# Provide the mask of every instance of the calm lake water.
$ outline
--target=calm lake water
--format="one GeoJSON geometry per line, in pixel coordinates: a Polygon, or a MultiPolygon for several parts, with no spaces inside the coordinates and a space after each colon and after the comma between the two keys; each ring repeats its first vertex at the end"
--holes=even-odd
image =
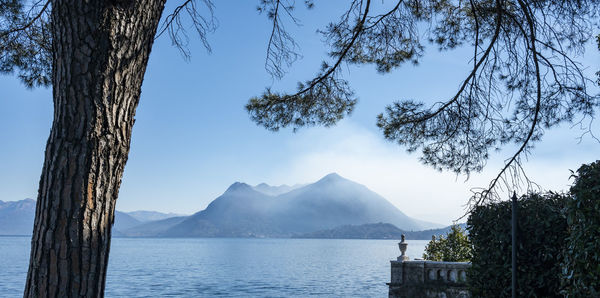
{"type": "MultiPolygon", "coordinates": [[[[205,238],[193,239],[113,238],[106,287],[106,297],[212,297],[216,296],[237,297],[296,297],[300,296],[337,297],[387,297],[387,283],[390,278],[390,261],[400,255],[396,240],[340,240],[318,239],[241,239],[205,238]]],[[[30,237],[0,237],[0,297],[21,297],[25,282],[30,246],[30,237]]],[[[412,258],[420,257],[428,240],[409,240],[407,255],[412,258]]]]}

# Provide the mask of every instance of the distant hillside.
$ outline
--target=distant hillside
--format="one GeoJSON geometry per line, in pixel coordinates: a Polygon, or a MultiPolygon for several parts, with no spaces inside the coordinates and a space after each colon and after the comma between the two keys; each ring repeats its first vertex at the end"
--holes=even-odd
{"type": "MultiPolygon", "coordinates": [[[[431,240],[432,236],[446,235],[446,234],[450,232],[452,226],[448,226],[443,228],[437,229],[432,229],[420,231],[408,232],[405,233],[407,239],[422,240],[431,240]]],[[[457,224],[464,230],[466,230],[466,223],[461,223],[457,224]]]]}
{"type": "Polygon", "coordinates": [[[348,225],[340,226],[332,229],[322,230],[295,236],[293,238],[333,239],[400,239],[401,235],[406,232],[389,223],[374,223],[376,224],[348,225]]]}
{"type": "Polygon", "coordinates": [[[112,230],[112,234],[115,236],[119,236],[123,235],[121,232],[125,230],[141,224],[142,222],[136,219],[130,215],[126,213],[118,211],[115,211],[115,219],[114,224],[112,230]]]}
{"type": "MultiPolygon", "coordinates": [[[[174,225],[170,222],[163,222],[170,227],[161,226],[158,222],[153,222],[153,227],[145,230],[155,232],[144,236],[174,237],[285,237],[327,229],[345,225],[357,225],[375,222],[386,222],[391,223],[405,230],[418,230],[440,226],[408,217],[385,199],[364,186],[344,178],[336,174],[330,174],[314,183],[295,188],[287,186],[272,187],[266,184],[260,184],[254,187],[238,182],[231,185],[223,194],[208,205],[206,209],[186,218],[174,225]],[[288,189],[292,190],[277,195],[273,195],[288,189]]],[[[141,235],[140,229],[145,229],[143,224],[135,228],[136,234],[126,230],[126,235],[137,236],[141,235]]]]}
{"type": "Polygon", "coordinates": [[[35,215],[36,201],[31,199],[25,199],[18,201],[11,201],[5,202],[0,200],[0,235],[31,235],[33,230],[33,222],[35,215]]]}
{"type": "MultiPolygon", "coordinates": [[[[31,199],[25,199],[18,201],[0,201],[0,235],[31,235],[33,230],[33,224],[35,216],[36,201],[31,199]]],[[[133,216],[125,212],[115,211],[115,221],[113,226],[112,233],[115,236],[124,236],[123,231],[129,230],[144,223],[133,216]]],[[[159,217],[168,218],[172,215],[152,211],[137,211],[139,212],[159,217]]]]}
{"type": "MultiPolygon", "coordinates": [[[[404,234],[408,240],[431,240],[433,235],[446,235],[450,230],[450,226],[439,229],[433,229],[422,231],[404,231],[389,223],[377,223],[373,224],[353,225],[342,226],[331,229],[318,231],[294,236],[294,238],[330,239],[401,239],[401,235],[404,234]]],[[[460,224],[464,228],[465,224],[460,224]]]]}
{"type": "Polygon", "coordinates": [[[126,212],[126,213],[140,222],[147,222],[152,221],[161,220],[174,217],[178,217],[187,216],[183,214],[169,213],[164,213],[153,211],[147,211],[139,210],[141,211],[126,212]]]}
{"type": "Polygon", "coordinates": [[[171,217],[166,219],[154,221],[147,222],[127,229],[122,230],[118,236],[137,237],[148,237],[160,235],[175,225],[180,223],[188,217],[182,216],[184,217],[171,217]]]}

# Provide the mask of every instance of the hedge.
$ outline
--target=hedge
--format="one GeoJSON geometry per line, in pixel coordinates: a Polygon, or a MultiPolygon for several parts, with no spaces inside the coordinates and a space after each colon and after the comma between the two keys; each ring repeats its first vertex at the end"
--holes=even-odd
{"type": "MultiPolygon", "coordinates": [[[[551,193],[542,195],[538,194],[532,194],[521,197],[518,201],[518,237],[517,260],[518,266],[517,273],[518,277],[517,296],[522,297],[560,297],[562,273],[561,261],[563,252],[566,245],[565,240],[568,235],[567,221],[564,209],[568,200],[567,196],[551,193]]],[[[472,258],[472,267],[469,273],[469,280],[472,297],[511,297],[511,201],[497,203],[476,207],[471,214],[466,224],[473,247],[472,258]]]]}
{"type": "Polygon", "coordinates": [[[575,182],[570,190],[572,199],[568,201],[567,217],[569,228],[569,234],[567,241],[564,265],[564,283],[566,287],[563,293],[569,297],[600,297],[600,160],[588,165],[583,165],[578,169],[577,174],[573,175],[575,182]]]}

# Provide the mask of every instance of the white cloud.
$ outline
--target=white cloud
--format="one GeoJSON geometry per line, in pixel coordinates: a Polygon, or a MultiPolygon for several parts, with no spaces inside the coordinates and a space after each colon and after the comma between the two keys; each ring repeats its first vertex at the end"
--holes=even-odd
{"type": "MultiPolygon", "coordinates": [[[[337,127],[329,129],[314,129],[301,133],[289,143],[290,149],[294,156],[289,163],[276,167],[270,183],[279,184],[310,183],[331,172],[336,172],[342,176],[362,184],[383,196],[408,215],[424,220],[445,224],[449,224],[464,214],[464,206],[467,202],[473,187],[486,186],[501,167],[504,156],[491,160],[483,172],[472,174],[467,182],[464,177],[445,172],[438,172],[418,162],[418,154],[407,154],[399,146],[384,141],[379,134],[360,127],[349,121],[345,121],[337,127]]],[[[581,155],[559,160],[548,158],[531,159],[525,166],[529,177],[546,189],[563,190],[568,188],[569,169],[576,169],[581,163],[593,160],[584,160],[581,155]]]]}

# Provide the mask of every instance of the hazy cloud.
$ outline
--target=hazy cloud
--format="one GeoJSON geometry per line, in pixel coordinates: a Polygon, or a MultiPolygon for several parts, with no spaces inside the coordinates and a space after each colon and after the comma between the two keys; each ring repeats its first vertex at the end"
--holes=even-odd
{"type": "MultiPolygon", "coordinates": [[[[475,173],[467,180],[465,176],[457,176],[453,173],[439,172],[418,162],[418,154],[409,154],[397,145],[386,142],[376,131],[370,131],[349,121],[344,121],[341,125],[333,129],[314,129],[300,134],[289,142],[289,150],[293,152],[290,162],[275,168],[270,183],[275,184],[305,183],[314,181],[331,172],[336,172],[342,176],[362,184],[385,197],[408,215],[421,219],[445,224],[450,223],[464,214],[464,208],[473,187],[485,186],[501,167],[509,151],[498,153],[482,173],[475,173]]],[[[540,154],[535,158],[530,157],[530,161],[525,165],[529,177],[543,188],[557,191],[569,189],[569,169],[576,169],[581,163],[593,161],[592,152],[587,151],[589,143],[577,145],[575,141],[564,143],[565,135],[559,132],[563,137],[549,136],[549,140],[540,145],[555,146],[554,142],[562,140],[562,147],[554,146],[556,152],[547,148],[539,151],[547,151],[551,153],[546,157],[540,154]],[[557,154],[564,154],[565,158],[556,158],[557,154]]]]}

